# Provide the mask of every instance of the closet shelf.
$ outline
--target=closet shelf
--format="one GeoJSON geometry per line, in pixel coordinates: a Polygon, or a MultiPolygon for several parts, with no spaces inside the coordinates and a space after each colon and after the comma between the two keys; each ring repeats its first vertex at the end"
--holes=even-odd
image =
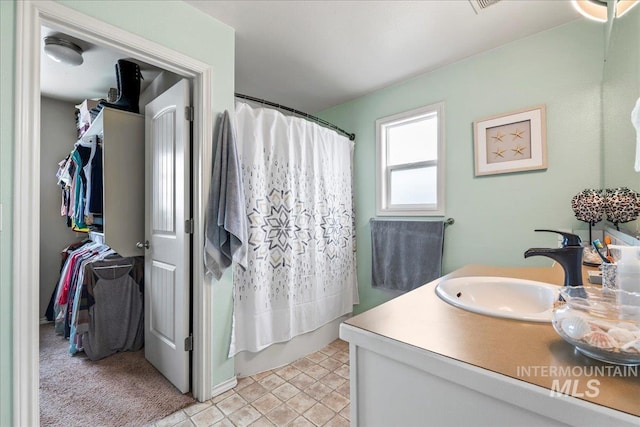
{"type": "Polygon", "coordinates": [[[94,119],[89,127],[85,132],[82,137],[88,137],[96,135],[102,135],[104,127],[104,115],[105,110],[116,111],[125,115],[130,115],[134,117],[143,117],[143,115],[130,112],[122,110],[112,109],[113,108],[104,107],[94,119]]]}

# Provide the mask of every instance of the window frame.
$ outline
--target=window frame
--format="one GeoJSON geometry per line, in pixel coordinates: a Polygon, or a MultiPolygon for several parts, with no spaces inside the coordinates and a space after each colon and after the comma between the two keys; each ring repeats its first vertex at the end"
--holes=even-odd
{"type": "Polygon", "coordinates": [[[376,120],[376,215],[381,216],[445,216],[445,138],[444,133],[445,103],[443,101],[385,117],[376,120]],[[437,160],[433,160],[399,164],[388,166],[388,127],[419,120],[434,115],[437,119],[437,160]],[[436,190],[436,203],[420,204],[392,204],[390,187],[391,171],[409,170],[436,166],[437,185],[436,190]]]}

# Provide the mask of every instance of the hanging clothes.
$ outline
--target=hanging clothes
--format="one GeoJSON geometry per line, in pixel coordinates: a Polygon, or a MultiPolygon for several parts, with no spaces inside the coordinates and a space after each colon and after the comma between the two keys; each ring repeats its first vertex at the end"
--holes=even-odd
{"type": "Polygon", "coordinates": [[[62,192],[61,203],[61,215],[67,217],[67,223],[74,231],[83,232],[89,232],[89,225],[94,223],[93,216],[103,214],[103,205],[102,150],[98,136],[91,136],[76,142],[74,149],[69,156],[59,163],[58,171],[56,175],[62,192]]]}
{"type": "MultiPolygon", "coordinates": [[[[83,334],[82,341],[85,353],[92,360],[98,360],[120,351],[136,351],[142,348],[144,341],[144,301],[142,289],[144,265],[142,256],[99,261],[94,262],[86,266],[83,286],[87,313],[85,325],[87,329],[83,334]]],[[[79,317],[86,317],[82,313],[79,317]]]]}
{"type": "Polygon", "coordinates": [[[69,339],[69,353],[73,355],[83,350],[91,360],[97,360],[119,351],[137,351],[142,347],[144,340],[144,300],[143,296],[144,272],[144,257],[124,258],[114,252],[109,246],[86,240],[81,246],[71,245],[63,251],[64,262],[54,299],[55,331],[69,339]]]}
{"type": "MultiPolygon", "coordinates": [[[[60,273],[64,268],[64,267],[69,255],[69,252],[77,249],[82,246],[91,242],[90,240],[86,239],[85,240],[77,242],[72,243],[61,251],[61,256],[60,273]]],[[[54,306],[56,303],[56,299],[58,292],[58,282],[53,291],[45,314],[48,321],[55,321],[54,306]]]]}
{"type": "Polygon", "coordinates": [[[69,288],[71,284],[71,279],[73,271],[76,262],[81,255],[97,245],[95,242],[88,242],[88,243],[78,248],[68,251],[67,258],[61,271],[60,277],[56,289],[56,293],[54,307],[56,326],[56,332],[62,334],[64,333],[64,317],[66,312],[66,308],[68,300],[69,288]]]}
{"type": "Polygon", "coordinates": [[[72,354],[83,350],[82,335],[87,330],[82,327],[78,314],[84,307],[86,301],[83,297],[85,290],[86,269],[92,264],[105,258],[111,256],[116,253],[109,247],[103,244],[99,249],[91,252],[88,256],[84,256],[77,269],[77,276],[72,288],[71,293],[72,297],[67,306],[67,314],[65,320],[65,337],[68,337],[70,342],[69,351],[72,354]]]}

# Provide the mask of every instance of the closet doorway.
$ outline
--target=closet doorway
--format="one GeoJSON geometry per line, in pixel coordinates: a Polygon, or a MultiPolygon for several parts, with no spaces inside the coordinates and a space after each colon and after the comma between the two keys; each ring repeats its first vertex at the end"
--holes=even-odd
{"type": "MultiPolygon", "coordinates": [[[[38,402],[38,329],[40,315],[38,307],[38,269],[32,267],[39,264],[39,234],[32,231],[38,229],[40,221],[39,203],[40,185],[40,172],[38,167],[40,160],[40,84],[39,80],[40,26],[45,24],[78,38],[120,50],[124,57],[136,58],[190,79],[193,84],[195,114],[192,152],[194,183],[189,194],[203,194],[202,177],[210,174],[210,167],[201,161],[211,150],[212,123],[206,123],[205,117],[211,117],[210,96],[211,68],[194,60],[54,3],[37,3],[26,1],[17,5],[17,28],[16,59],[17,65],[16,132],[15,175],[21,177],[15,184],[14,252],[14,283],[24,283],[22,287],[14,286],[14,420],[16,425],[37,425],[39,413],[38,402]]],[[[187,266],[193,273],[194,306],[192,316],[194,343],[191,390],[197,399],[204,400],[211,396],[211,358],[209,313],[211,292],[203,285],[204,277],[200,263],[192,261],[200,258],[203,238],[200,225],[203,221],[203,202],[200,197],[193,197],[193,238],[189,249],[193,255],[187,266]]]]}
{"type": "Polygon", "coordinates": [[[40,27],[45,38],[55,37],[84,47],[84,62],[76,68],[54,62],[43,53],[41,60],[41,124],[42,146],[40,286],[41,298],[51,295],[50,285],[59,284],[54,290],[56,311],[46,317],[56,320],[55,334],[48,325],[41,326],[40,373],[41,424],[63,424],[73,411],[73,418],[89,425],[102,420],[89,409],[98,406],[96,388],[109,390],[112,397],[105,407],[111,415],[121,419],[131,416],[143,423],[163,416],[193,402],[190,397],[179,395],[190,391],[190,348],[185,347],[190,335],[190,230],[180,226],[191,221],[190,194],[190,117],[184,113],[190,105],[189,80],[126,57],[126,63],[140,69],[141,79],[125,74],[119,66],[122,53],[90,44],[49,28],[40,27]],[[140,108],[117,109],[105,107],[100,113],[87,114],[86,98],[105,96],[110,85],[117,88],[118,96],[138,105],[138,96],[126,92],[136,81],[143,82],[140,108]],[[64,277],[58,280],[60,268],[51,267],[50,258],[59,260],[62,249],[70,245],[64,277]],[[59,350],[60,345],[46,336],[45,330],[68,345],[59,355],[52,355],[52,348],[42,347],[47,342],[59,350]],[[62,207],[69,215],[60,216],[60,187],[53,184],[56,175],[66,182],[62,207]],[[96,302],[87,310],[84,305],[86,287],[92,287],[96,302]],[[69,388],[84,391],[86,405],[72,404],[75,399],[69,388]],[[70,227],[66,236],[56,240],[66,221],[70,227]],[[57,174],[51,174],[50,167],[66,157],[62,162],[57,174]],[[147,391],[128,398],[127,393],[134,388],[147,391]],[[70,119],[76,107],[81,111],[76,121],[70,119]],[[65,386],[55,384],[61,376],[66,377],[65,386]],[[62,151],[59,158],[51,158],[53,150],[62,151]],[[117,351],[132,352],[127,356],[111,354],[117,351]],[[49,202],[57,192],[58,206],[49,202]],[[103,255],[113,250],[121,256],[109,262],[117,254],[103,255]],[[122,369],[130,372],[128,376],[119,374],[122,369]],[[85,380],[91,372],[96,380],[85,380]],[[88,310],[91,318],[82,319],[88,310]],[[58,114],[57,122],[50,117],[58,114]]]}

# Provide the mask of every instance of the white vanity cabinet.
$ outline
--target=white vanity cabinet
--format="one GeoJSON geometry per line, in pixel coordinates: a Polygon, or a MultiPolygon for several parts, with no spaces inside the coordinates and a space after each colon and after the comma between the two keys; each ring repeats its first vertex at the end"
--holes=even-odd
{"type": "Polygon", "coordinates": [[[103,108],[83,136],[102,135],[103,171],[103,233],[103,241],[122,256],[144,256],[144,249],[136,246],[136,242],[144,242],[145,148],[145,123],[143,115],[110,108],[103,108]]]}
{"type": "MultiPolygon", "coordinates": [[[[583,356],[556,334],[551,324],[519,321],[481,315],[454,307],[439,299],[435,292],[437,280],[341,323],[340,337],[350,344],[351,425],[371,427],[468,426],[582,426],[640,426],[640,377],[637,370],[614,372],[605,375],[592,373],[590,367],[606,365],[583,356]]],[[[482,266],[468,266],[448,276],[499,276],[562,283],[562,272],[549,268],[501,268],[482,266]]]]}

